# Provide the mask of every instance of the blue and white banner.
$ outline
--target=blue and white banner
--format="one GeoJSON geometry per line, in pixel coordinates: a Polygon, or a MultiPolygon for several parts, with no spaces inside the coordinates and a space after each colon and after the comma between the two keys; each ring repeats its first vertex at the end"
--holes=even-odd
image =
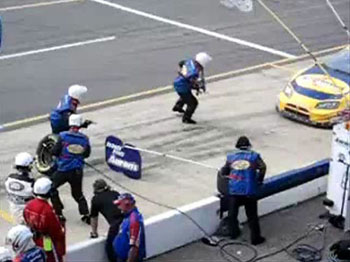
{"type": "Polygon", "coordinates": [[[133,179],[141,179],[142,160],[141,156],[138,150],[132,149],[132,145],[126,144],[124,145],[122,141],[118,138],[113,136],[107,136],[105,143],[105,156],[106,162],[111,169],[117,172],[123,173],[127,176],[133,179]]]}

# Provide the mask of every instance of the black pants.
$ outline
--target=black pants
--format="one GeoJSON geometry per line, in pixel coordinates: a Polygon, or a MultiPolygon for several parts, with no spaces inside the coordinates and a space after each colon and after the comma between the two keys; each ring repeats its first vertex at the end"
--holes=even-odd
{"type": "Polygon", "coordinates": [[[184,93],[186,94],[178,93],[179,97],[179,98],[173,108],[173,110],[177,111],[178,110],[183,109],[183,107],[186,103],[186,110],[183,117],[185,119],[191,119],[192,116],[196,109],[198,105],[198,101],[194,95],[190,92],[191,93],[184,93]]]}
{"type": "Polygon", "coordinates": [[[247,218],[248,218],[248,224],[250,228],[251,238],[252,243],[261,237],[258,214],[257,205],[257,201],[255,198],[243,196],[230,196],[228,205],[229,209],[228,214],[230,230],[231,236],[234,238],[240,234],[239,223],[238,219],[239,207],[242,205],[244,205],[247,218]]]}
{"type": "Polygon", "coordinates": [[[119,232],[119,228],[122,221],[123,220],[118,220],[120,221],[116,221],[110,225],[109,230],[107,235],[105,248],[109,262],[116,262],[117,259],[114,251],[113,242],[115,238],[118,234],[119,232]]]}
{"type": "Polygon", "coordinates": [[[79,213],[82,215],[88,215],[89,211],[87,202],[83,194],[82,190],[83,170],[79,169],[74,169],[76,170],[72,170],[65,172],[61,172],[59,171],[55,172],[51,178],[52,182],[52,190],[51,201],[57,215],[62,215],[62,211],[64,207],[60,199],[58,189],[59,187],[67,182],[70,184],[72,197],[78,203],[79,209],[79,213]]]}

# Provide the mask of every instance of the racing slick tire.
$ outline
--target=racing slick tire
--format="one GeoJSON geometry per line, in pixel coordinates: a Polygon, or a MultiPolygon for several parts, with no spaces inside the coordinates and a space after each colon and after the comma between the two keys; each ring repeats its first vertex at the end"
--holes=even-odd
{"type": "Polygon", "coordinates": [[[57,134],[50,134],[46,136],[39,142],[36,152],[35,168],[41,173],[49,176],[54,173],[57,167],[56,162],[53,156],[51,151],[58,141],[59,137],[57,134]]]}

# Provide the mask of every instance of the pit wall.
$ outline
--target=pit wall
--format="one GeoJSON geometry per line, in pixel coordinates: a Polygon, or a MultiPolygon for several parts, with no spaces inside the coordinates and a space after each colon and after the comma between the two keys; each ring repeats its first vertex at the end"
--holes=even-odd
{"type": "MultiPolygon", "coordinates": [[[[265,186],[270,185],[274,187],[273,194],[264,198],[259,201],[259,215],[262,216],[270,213],[304,201],[317,196],[326,192],[327,184],[327,177],[329,166],[329,160],[322,160],[306,167],[286,172],[268,179],[264,181],[265,186]],[[281,184],[285,185],[285,181],[291,180],[295,181],[294,177],[298,177],[299,184],[289,189],[276,193],[276,183],[280,178],[281,184]]],[[[182,246],[197,240],[205,235],[200,231],[188,217],[175,210],[172,210],[152,217],[145,220],[147,257],[153,257],[182,246]]],[[[179,210],[197,222],[203,230],[210,234],[214,233],[218,227],[220,220],[219,215],[220,201],[218,197],[213,196],[194,203],[180,207],[179,210]]],[[[105,238],[99,238],[82,242],[69,247],[66,262],[108,262],[104,249],[105,238]]],[[[245,212],[240,212],[240,221],[246,221],[245,212]]],[[[265,225],[261,225],[263,231],[265,225]]]]}

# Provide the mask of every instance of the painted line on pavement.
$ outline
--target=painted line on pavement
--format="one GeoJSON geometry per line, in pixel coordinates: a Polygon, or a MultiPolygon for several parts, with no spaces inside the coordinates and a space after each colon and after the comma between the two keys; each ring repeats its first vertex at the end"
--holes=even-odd
{"type": "Polygon", "coordinates": [[[19,10],[23,9],[39,7],[54,5],[66,3],[77,2],[81,2],[85,0],[59,0],[57,1],[53,1],[37,3],[24,5],[16,6],[12,6],[8,7],[0,8],[0,12],[9,11],[19,10]]]}
{"type": "MultiPolygon", "coordinates": [[[[206,78],[207,79],[212,81],[216,81],[218,80],[227,78],[233,75],[238,75],[236,74],[247,72],[245,71],[250,71],[255,70],[274,65],[281,65],[289,63],[296,62],[300,60],[306,59],[310,57],[308,54],[304,54],[294,58],[287,58],[279,60],[273,62],[269,62],[261,64],[260,64],[246,68],[236,70],[224,73],[219,74],[206,78]]],[[[316,56],[324,55],[325,54],[330,53],[341,50],[347,46],[347,44],[343,45],[342,45],[314,52],[312,53],[316,56]]]]}
{"type": "Polygon", "coordinates": [[[202,28],[183,23],[173,20],[148,13],[134,9],[104,0],[89,0],[96,3],[118,9],[130,13],[163,23],[168,24],[193,31],[209,36],[219,39],[227,41],[255,49],[266,52],[283,57],[288,58],[295,58],[296,56],[288,53],[257,44],[229,36],[212,31],[202,28]]]}
{"type": "Polygon", "coordinates": [[[5,211],[0,209],[0,218],[11,224],[15,224],[15,223],[14,219],[12,215],[5,211]]]}
{"type": "MultiPolygon", "coordinates": [[[[99,109],[97,108],[105,107],[116,104],[126,102],[133,100],[140,99],[148,96],[160,94],[169,91],[174,87],[170,86],[160,87],[145,91],[129,95],[106,100],[90,104],[80,107],[80,111],[99,109]]],[[[256,65],[241,69],[231,71],[224,73],[214,75],[206,78],[207,80],[212,82],[221,80],[239,74],[260,69],[267,67],[271,67],[271,65],[279,65],[287,63],[294,62],[307,58],[310,55],[306,54],[292,59],[284,59],[278,60],[274,62],[270,62],[256,65]]],[[[48,119],[49,114],[46,114],[11,122],[0,125],[0,132],[15,128],[19,128],[23,126],[31,125],[48,119]]],[[[316,52],[313,53],[316,55],[321,55],[337,51],[343,48],[348,45],[342,45],[327,49],[316,52]]]]}
{"type": "Polygon", "coordinates": [[[36,50],[28,51],[12,54],[0,56],[0,60],[5,60],[31,55],[48,52],[75,47],[87,45],[104,42],[115,40],[117,38],[114,36],[111,36],[107,37],[90,40],[74,43],[57,46],[46,48],[36,50]]]}

